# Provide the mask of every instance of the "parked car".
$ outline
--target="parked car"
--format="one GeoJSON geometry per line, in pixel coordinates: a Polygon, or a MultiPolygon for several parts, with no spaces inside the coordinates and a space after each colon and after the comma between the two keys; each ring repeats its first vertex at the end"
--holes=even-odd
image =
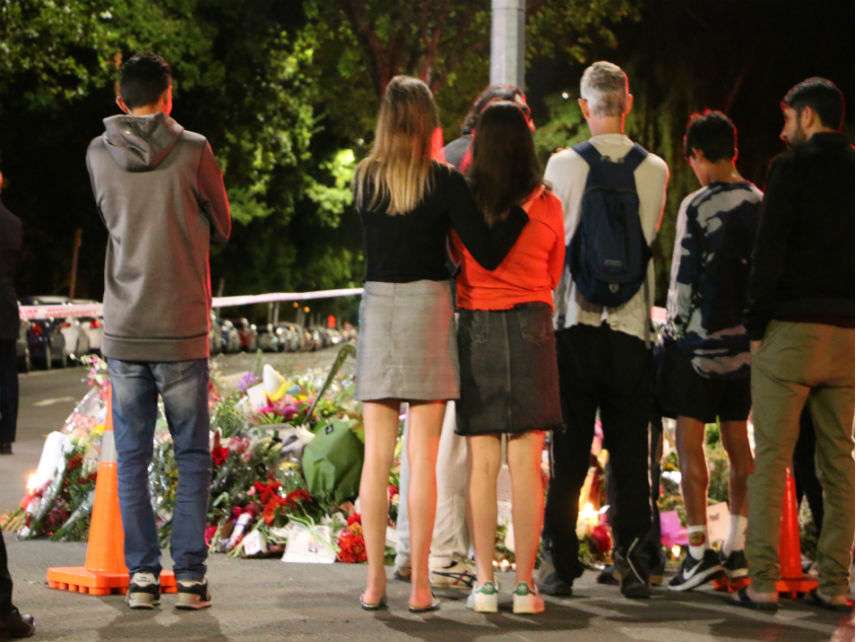
{"type": "Polygon", "coordinates": [[[237,329],[231,321],[226,319],[222,319],[218,317],[213,321],[217,325],[220,331],[222,349],[224,353],[236,353],[241,351],[241,342],[240,335],[237,329]]]}
{"type": "Polygon", "coordinates": [[[277,327],[270,323],[262,325],[258,329],[257,344],[260,349],[265,352],[280,352],[284,350],[285,346],[285,338],[284,340],[285,331],[281,326],[277,327]]]}
{"type": "MultiPolygon", "coordinates": [[[[27,341],[32,361],[48,369],[56,365],[63,367],[67,367],[68,353],[66,347],[66,339],[63,326],[65,319],[31,319],[27,331],[27,341]]],[[[67,297],[47,296],[32,296],[22,298],[23,305],[62,305],[68,302],[67,297]]]]}
{"type": "Polygon", "coordinates": [[[31,357],[28,342],[28,331],[30,322],[22,319],[19,325],[19,334],[16,343],[17,367],[18,371],[27,373],[31,370],[31,357]]]}
{"type": "Polygon", "coordinates": [[[277,325],[282,331],[282,335],[284,343],[283,349],[290,352],[303,351],[305,342],[302,328],[298,324],[291,322],[283,322],[277,325]]]}
{"type": "Polygon", "coordinates": [[[256,325],[249,322],[248,318],[239,318],[231,320],[238,333],[240,341],[240,348],[245,351],[250,352],[255,352],[258,347],[258,334],[256,325]]]}
{"type": "MultiPolygon", "coordinates": [[[[95,317],[79,317],[80,329],[86,336],[88,343],[88,351],[100,353],[103,334],[103,319],[95,317]]],[[[72,299],[71,304],[97,304],[97,301],[84,299],[72,299]]],[[[84,354],[80,351],[79,354],[84,354]]]]}

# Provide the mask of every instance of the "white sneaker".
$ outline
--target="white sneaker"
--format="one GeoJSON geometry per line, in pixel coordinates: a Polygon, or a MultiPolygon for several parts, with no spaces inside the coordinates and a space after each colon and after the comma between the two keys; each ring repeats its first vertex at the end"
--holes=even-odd
{"type": "Polygon", "coordinates": [[[468,608],[476,612],[485,613],[494,613],[498,612],[498,589],[495,581],[488,581],[480,585],[474,585],[469,595],[468,595],[466,604],[468,608]]]}
{"type": "Polygon", "coordinates": [[[433,588],[443,589],[450,588],[467,590],[475,586],[476,577],[472,565],[468,560],[463,560],[456,558],[444,566],[430,569],[430,583],[433,588]]]}
{"type": "Polygon", "coordinates": [[[186,610],[198,610],[210,607],[212,603],[207,581],[204,577],[202,580],[179,580],[177,583],[177,599],[175,608],[186,610]]]}
{"type": "Polygon", "coordinates": [[[518,614],[535,614],[542,613],[545,609],[544,601],[538,592],[537,588],[530,587],[526,582],[520,582],[517,587],[513,595],[513,613],[518,614]]]}

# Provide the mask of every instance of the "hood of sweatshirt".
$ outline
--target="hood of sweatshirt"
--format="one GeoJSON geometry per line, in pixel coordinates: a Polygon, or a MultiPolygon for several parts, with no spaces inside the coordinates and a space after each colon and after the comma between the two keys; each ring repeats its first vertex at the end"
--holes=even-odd
{"type": "Polygon", "coordinates": [[[134,172],[149,171],[157,167],[174,147],[184,130],[176,121],[162,113],[146,116],[117,115],[104,119],[105,132],[103,136],[110,154],[115,162],[123,169],[134,172]]]}

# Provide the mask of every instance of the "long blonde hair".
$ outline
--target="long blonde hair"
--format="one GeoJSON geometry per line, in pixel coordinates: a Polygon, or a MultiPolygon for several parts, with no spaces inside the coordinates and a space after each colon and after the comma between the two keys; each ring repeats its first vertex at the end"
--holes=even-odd
{"type": "Polygon", "coordinates": [[[404,214],[414,209],[430,189],[431,151],[431,138],[438,121],[437,109],[430,90],[425,83],[416,78],[398,75],[389,82],[380,106],[373,145],[368,156],[358,164],[355,179],[355,204],[362,209],[374,209],[386,201],[388,215],[404,214]]]}

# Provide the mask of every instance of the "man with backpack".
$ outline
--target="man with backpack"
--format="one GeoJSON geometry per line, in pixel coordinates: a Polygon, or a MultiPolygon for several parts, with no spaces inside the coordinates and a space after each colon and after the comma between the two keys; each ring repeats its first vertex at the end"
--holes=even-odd
{"type": "Polygon", "coordinates": [[[544,538],[548,555],[538,575],[539,590],[550,595],[570,595],[574,579],[582,574],[576,530],[579,494],[588,471],[595,420],[599,412],[610,460],[611,496],[615,498],[610,517],[616,541],[615,560],[623,596],[640,599],[650,595],[649,572],[642,551],[651,520],[648,468],[648,429],[653,403],[650,312],[654,294],[654,272],[650,249],[662,217],[669,171],[665,161],[647,152],[622,133],[633,102],[625,72],[615,64],[600,60],[586,69],[581,80],[579,105],[592,135],[589,141],[551,156],[544,176],[564,205],[568,268],[556,293],[556,338],[565,431],[554,433],[552,446],[553,472],[547,499],[544,538]]]}

